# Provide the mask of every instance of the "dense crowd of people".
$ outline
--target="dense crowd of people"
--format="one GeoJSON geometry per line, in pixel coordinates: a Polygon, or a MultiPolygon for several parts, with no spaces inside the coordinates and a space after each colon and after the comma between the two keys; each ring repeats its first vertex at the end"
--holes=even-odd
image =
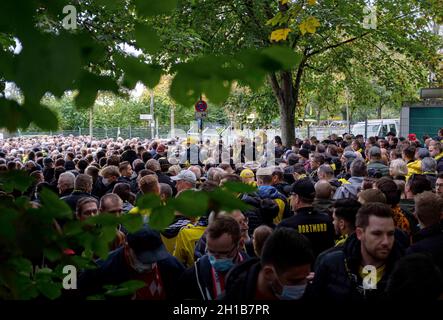
{"type": "MultiPolygon", "coordinates": [[[[300,300],[327,299],[331,301],[402,299],[420,299],[435,300],[443,297],[443,128],[436,137],[424,136],[419,140],[413,133],[404,138],[390,132],[385,138],[344,135],[332,135],[321,141],[315,138],[297,139],[292,147],[285,147],[278,136],[271,139],[263,135],[250,139],[239,137],[235,146],[171,139],[167,140],[119,139],[91,140],[87,137],[23,137],[0,140],[0,172],[23,170],[33,177],[34,184],[22,195],[28,196],[33,205],[39,206],[41,190],[52,189],[71,208],[74,219],[82,220],[105,212],[117,215],[138,213],[136,200],[147,194],[156,194],[165,202],[186,190],[210,191],[228,182],[243,182],[257,187],[255,192],[237,195],[241,200],[249,205],[248,211],[210,212],[197,219],[176,211],[174,220],[164,231],[156,232],[146,224],[139,232],[129,233],[122,227],[118,228],[108,259],[96,261],[97,268],[81,271],[78,280],[78,296],[85,297],[104,292],[103,285],[120,284],[129,280],[141,280],[147,285],[127,297],[131,299],[175,299],[244,301],[249,300],[300,300]]],[[[82,255],[82,248],[71,248],[66,254],[82,255]]],[[[0,196],[22,196],[16,189],[13,193],[0,192],[0,196]]]]}

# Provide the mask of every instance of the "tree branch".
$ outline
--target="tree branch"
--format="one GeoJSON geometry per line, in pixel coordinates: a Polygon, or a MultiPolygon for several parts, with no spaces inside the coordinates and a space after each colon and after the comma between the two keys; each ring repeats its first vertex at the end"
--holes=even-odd
{"type": "Polygon", "coordinates": [[[279,84],[275,73],[274,72],[270,74],[269,73],[268,80],[270,82],[272,90],[273,90],[275,95],[277,98],[280,105],[284,104],[283,103],[283,100],[281,94],[281,89],[279,84]]]}
{"type": "Polygon", "coordinates": [[[321,73],[325,73],[329,68],[330,70],[331,64],[329,64],[326,68],[322,69],[321,69],[314,67],[311,65],[307,63],[306,64],[306,68],[308,68],[316,71],[321,73]]]}
{"type": "Polygon", "coordinates": [[[354,41],[362,38],[372,32],[368,31],[360,35],[332,45],[327,46],[323,48],[319,49],[307,54],[307,56],[308,58],[314,55],[327,51],[331,49],[334,49],[349,43],[354,42],[354,41]]]}

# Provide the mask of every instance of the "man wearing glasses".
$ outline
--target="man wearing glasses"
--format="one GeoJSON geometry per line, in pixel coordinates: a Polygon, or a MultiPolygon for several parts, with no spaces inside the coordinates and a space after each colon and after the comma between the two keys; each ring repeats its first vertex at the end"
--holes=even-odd
{"type": "Polygon", "coordinates": [[[222,215],[218,217],[208,226],[207,235],[206,254],[196,261],[193,266],[187,269],[180,278],[179,285],[179,297],[184,299],[203,300],[214,300],[221,296],[225,291],[225,278],[227,274],[234,266],[247,259],[247,257],[241,250],[241,228],[239,223],[231,216],[222,215]]]}

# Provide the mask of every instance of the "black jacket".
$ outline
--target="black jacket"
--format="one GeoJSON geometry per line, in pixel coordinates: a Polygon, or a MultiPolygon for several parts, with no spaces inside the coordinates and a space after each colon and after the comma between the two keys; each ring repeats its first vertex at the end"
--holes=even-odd
{"type": "Polygon", "coordinates": [[[131,178],[129,177],[120,176],[119,178],[118,176],[117,183],[125,183],[129,185],[131,184],[131,178]]]}
{"type": "MultiPolygon", "coordinates": [[[[217,299],[214,293],[214,284],[212,279],[211,266],[208,256],[204,255],[195,262],[193,266],[185,270],[180,278],[178,285],[178,297],[182,299],[189,299],[202,301],[213,300],[217,299]]],[[[245,261],[248,257],[243,253],[240,253],[245,261]]]]}
{"type": "Polygon", "coordinates": [[[327,214],[332,217],[332,213],[334,204],[335,202],[331,199],[315,199],[313,203],[313,207],[319,211],[327,214]]]}
{"type": "Polygon", "coordinates": [[[51,168],[45,167],[43,170],[43,174],[45,182],[51,183],[54,178],[55,170],[55,168],[51,168]]]}
{"type": "Polygon", "coordinates": [[[259,273],[261,269],[261,264],[259,258],[253,258],[255,259],[250,259],[243,262],[231,269],[227,276],[225,280],[226,284],[225,289],[225,294],[219,299],[228,301],[237,302],[242,301],[240,302],[250,301],[254,300],[256,293],[258,277],[259,273]]]}
{"type": "Polygon", "coordinates": [[[160,171],[158,171],[156,172],[158,179],[159,183],[163,183],[167,184],[171,187],[174,197],[177,193],[177,191],[175,185],[175,184],[168,175],[165,174],[160,171]]]}
{"type": "Polygon", "coordinates": [[[353,233],[346,241],[342,247],[338,247],[325,254],[320,256],[316,263],[314,268],[315,276],[313,281],[308,285],[305,296],[308,300],[317,301],[358,301],[378,299],[382,298],[385,290],[388,279],[397,260],[402,256],[404,252],[396,241],[388,258],[382,279],[377,284],[377,289],[373,290],[363,290],[362,284],[362,280],[359,274],[359,270],[361,263],[361,243],[353,233]]]}
{"type": "Polygon", "coordinates": [[[77,211],[76,210],[77,203],[81,198],[90,197],[96,198],[98,200],[95,196],[93,196],[89,193],[84,192],[80,191],[73,191],[70,195],[63,197],[60,199],[64,201],[69,205],[73,212],[77,211]]]}
{"type": "Polygon", "coordinates": [[[279,192],[286,197],[290,196],[289,195],[287,191],[290,186],[289,183],[285,182],[283,182],[273,185],[278,191],[279,192]]]}
{"type": "Polygon", "coordinates": [[[331,217],[327,213],[317,210],[312,207],[304,207],[297,210],[295,214],[291,217],[282,221],[277,227],[284,227],[293,228],[307,237],[311,242],[313,251],[316,257],[321,252],[334,246],[335,232],[331,217]]]}
{"type": "Polygon", "coordinates": [[[414,243],[407,249],[406,254],[419,253],[429,253],[433,258],[435,262],[440,268],[443,272],[443,219],[439,224],[422,229],[415,235],[413,239],[414,243]]]}
{"type": "Polygon", "coordinates": [[[112,193],[114,187],[117,183],[117,180],[113,182],[107,186],[104,185],[101,179],[99,180],[97,180],[97,185],[93,187],[96,187],[96,189],[93,189],[93,193],[96,197],[100,198],[106,194],[111,193],[112,193]]]}
{"type": "Polygon", "coordinates": [[[258,196],[255,192],[254,194],[246,194],[242,196],[241,200],[252,207],[252,208],[244,213],[249,220],[248,224],[249,228],[248,232],[251,237],[255,229],[259,226],[264,224],[269,226],[274,229],[275,226],[272,220],[278,215],[279,209],[278,204],[274,200],[270,199],[263,199],[258,196]]]}
{"type": "MultiPolygon", "coordinates": [[[[78,280],[78,288],[82,296],[86,297],[87,296],[103,292],[103,285],[117,285],[127,281],[135,279],[134,275],[134,271],[130,268],[126,262],[124,252],[124,247],[120,247],[109,254],[108,258],[104,261],[98,261],[98,269],[91,269],[80,273],[78,280]]],[[[169,257],[158,262],[157,263],[165,290],[167,299],[176,298],[176,286],[179,278],[184,269],[183,265],[174,257],[169,254],[169,257]]],[[[129,299],[132,297],[126,296],[121,299],[129,299]]]]}

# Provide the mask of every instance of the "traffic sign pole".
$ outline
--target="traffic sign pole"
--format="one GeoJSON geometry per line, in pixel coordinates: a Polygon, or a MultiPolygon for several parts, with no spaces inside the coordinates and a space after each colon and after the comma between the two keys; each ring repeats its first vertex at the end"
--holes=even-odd
{"type": "Polygon", "coordinates": [[[198,127],[200,143],[202,146],[203,142],[203,119],[207,117],[207,104],[200,96],[200,100],[195,104],[195,116],[198,122],[198,127]]]}

